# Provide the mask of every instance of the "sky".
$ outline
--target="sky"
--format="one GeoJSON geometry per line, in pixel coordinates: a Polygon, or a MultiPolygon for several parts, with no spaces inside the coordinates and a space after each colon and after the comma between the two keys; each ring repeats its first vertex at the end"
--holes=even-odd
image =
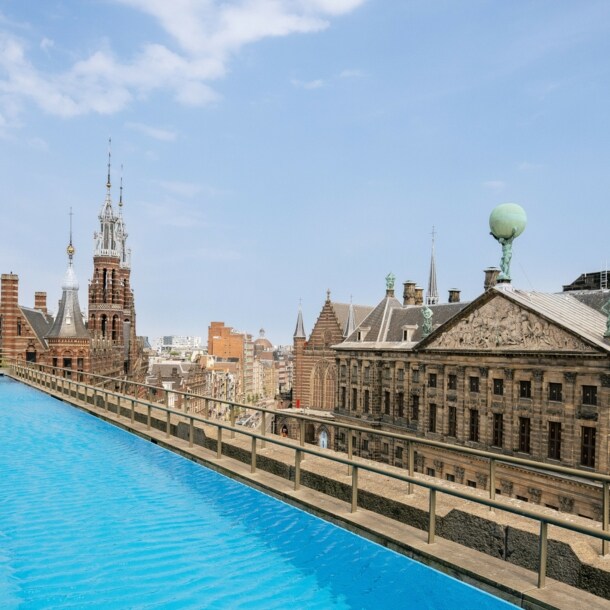
{"type": "Polygon", "coordinates": [[[398,298],[407,279],[427,287],[433,226],[440,297],[445,303],[449,287],[461,289],[463,301],[475,298],[483,291],[483,268],[500,265],[501,247],[489,234],[488,216],[497,205],[512,201],[525,208],[529,224],[515,243],[511,267],[514,286],[528,290],[557,291],[583,273],[601,270],[609,259],[610,179],[610,4],[605,0],[562,1],[442,0],[0,0],[0,272],[20,275],[20,304],[33,307],[34,291],[47,290],[51,310],[61,295],[72,207],[75,263],[83,309],[92,268],[93,236],[105,194],[108,137],[112,138],[112,193],[116,202],[122,169],[124,213],[131,248],[138,335],[174,335],[206,336],[210,321],[219,321],[256,337],[262,327],[272,344],[291,344],[300,302],[307,333],[311,331],[330,288],[332,300],[375,306],[385,295],[385,275],[395,273],[398,298]]]}

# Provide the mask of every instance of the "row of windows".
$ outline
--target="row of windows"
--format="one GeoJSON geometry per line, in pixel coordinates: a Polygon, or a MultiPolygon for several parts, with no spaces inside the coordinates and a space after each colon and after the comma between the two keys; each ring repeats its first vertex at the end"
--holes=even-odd
{"type": "MultiPolygon", "coordinates": [[[[587,426],[581,426],[581,447],[580,464],[586,467],[595,468],[596,428],[587,426]]],[[[548,439],[547,454],[550,459],[561,460],[561,431],[562,427],[560,422],[549,422],[548,429],[548,439]]],[[[531,419],[524,417],[519,417],[518,451],[524,453],[531,453],[531,419]]],[[[492,446],[501,448],[504,443],[504,430],[502,414],[493,414],[492,446]]],[[[475,409],[471,409],[469,415],[469,441],[479,442],[479,412],[475,409]]],[[[455,436],[457,418],[456,417],[456,407],[450,407],[448,425],[449,436],[455,436]]],[[[430,431],[436,431],[436,405],[431,405],[429,416],[429,427],[430,431]]],[[[396,449],[396,457],[401,460],[403,452],[403,448],[399,446],[396,449]]],[[[387,454],[389,450],[388,442],[382,444],[382,453],[387,454]]],[[[366,451],[369,444],[368,440],[362,439],[362,449],[366,451]]]]}
{"type": "MultiPolygon", "coordinates": [[[[597,386],[587,385],[582,386],[582,404],[595,406],[597,403],[597,386]]],[[[551,382],[548,385],[548,400],[555,402],[563,402],[563,383],[551,382]]],[[[519,397],[525,399],[531,399],[532,395],[532,385],[530,380],[519,380],[519,397]]],[[[493,394],[499,396],[504,395],[504,380],[501,378],[493,378],[493,394]]],[[[471,393],[480,393],[480,378],[477,376],[469,376],[469,381],[468,386],[471,393]]],[[[447,377],[447,390],[458,390],[458,379],[456,374],[449,374],[447,377]]],[[[428,387],[432,388],[436,388],[438,379],[436,373],[429,373],[428,378],[428,387]]],[[[370,366],[364,366],[364,382],[370,381],[370,366]]],[[[397,369],[397,378],[400,382],[404,380],[404,369],[397,369]]],[[[358,368],[355,364],[352,368],[352,377],[354,380],[357,376],[358,368]]],[[[391,370],[387,367],[384,371],[384,377],[388,379],[391,377],[391,370]]],[[[346,369],[345,365],[341,366],[341,377],[345,377],[346,369]]],[[[413,370],[414,375],[413,382],[417,381],[415,376],[416,370],[413,370]]]]}

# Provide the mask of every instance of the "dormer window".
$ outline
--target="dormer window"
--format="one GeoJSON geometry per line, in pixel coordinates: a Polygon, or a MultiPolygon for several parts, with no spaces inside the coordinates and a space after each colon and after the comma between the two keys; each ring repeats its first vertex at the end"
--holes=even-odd
{"type": "Polygon", "coordinates": [[[364,341],[370,328],[361,328],[361,329],[357,331],[357,341],[360,342],[364,341]]]}
{"type": "Polygon", "coordinates": [[[414,333],[417,328],[417,325],[406,325],[402,327],[402,341],[405,342],[412,342],[414,333]]]}

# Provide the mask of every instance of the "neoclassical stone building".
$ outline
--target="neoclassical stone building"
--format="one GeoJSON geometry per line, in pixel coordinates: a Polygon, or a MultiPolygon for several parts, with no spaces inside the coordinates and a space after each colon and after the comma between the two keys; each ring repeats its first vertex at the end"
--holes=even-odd
{"type": "MultiPolygon", "coordinates": [[[[610,341],[608,317],[594,307],[610,300],[610,290],[603,294],[575,293],[547,294],[517,290],[508,282],[493,286],[493,277],[484,293],[470,303],[415,304],[407,298],[401,305],[389,288],[383,300],[345,340],[335,345],[338,371],[336,419],[380,430],[408,433],[453,445],[472,447],[590,471],[609,474],[610,341]]],[[[601,515],[600,490],[576,478],[558,488],[553,477],[535,471],[502,466],[498,471],[495,492],[596,519],[601,515]]],[[[456,452],[418,447],[415,459],[416,469],[422,473],[480,488],[488,489],[488,462],[460,457],[456,452]]],[[[405,444],[363,433],[353,440],[358,454],[401,467],[408,466],[405,444]]],[[[346,448],[346,434],[339,432],[336,444],[338,449],[346,448]]]]}

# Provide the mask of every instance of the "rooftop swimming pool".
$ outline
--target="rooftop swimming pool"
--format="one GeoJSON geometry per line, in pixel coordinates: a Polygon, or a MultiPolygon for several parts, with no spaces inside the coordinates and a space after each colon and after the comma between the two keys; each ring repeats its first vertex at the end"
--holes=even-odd
{"type": "Polygon", "coordinates": [[[246,609],[250,610],[293,609],[411,608],[416,609],[508,609],[514,606],[176,455],[28,387],[0,376],[0,608],[141,608],[246,609]]]}

